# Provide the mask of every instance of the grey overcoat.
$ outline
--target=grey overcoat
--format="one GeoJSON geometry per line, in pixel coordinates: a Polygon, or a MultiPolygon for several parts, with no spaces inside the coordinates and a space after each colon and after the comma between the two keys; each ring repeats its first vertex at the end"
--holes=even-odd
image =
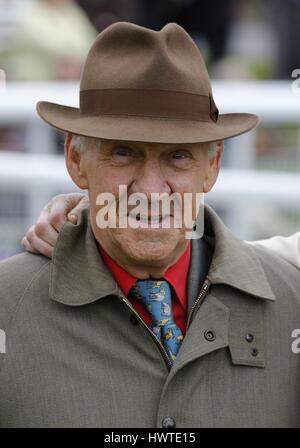
{"type": "Polygon", "coordinates": [[[3,352],[4,332],[6,336],[5,353],[0,353],[0,427],[7,427],[186,427],[300,427],[300,355],[294,330],[300,329],[300,275],[298,270],[268,251],[237,240],[208,206],[205,212],[206,234],[214,238],[214,252],[207,278],[203,283],[204,258],[200,240],[193,240],[188,288],[189,308],[189,327],[174,365],[170,368],[163,349],[145,324],[138,317],[106,268],[99,254],[86,212],[77,225],[67,223],[60,234],[53,261],[41,256],[24,253],[0,263],[0,324],[3,352]]]}

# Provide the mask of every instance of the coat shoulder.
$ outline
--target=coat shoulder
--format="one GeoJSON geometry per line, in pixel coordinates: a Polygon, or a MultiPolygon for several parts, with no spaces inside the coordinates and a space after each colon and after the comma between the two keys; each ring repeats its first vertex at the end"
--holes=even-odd
{"type": "Polygon", "coordinates": [[[300,307],[300,270],[270,249],[256,245],[252,245],[252,249],[258,258],[268,281],[276,297],[280,296],[282,301],[294,299],[300,307]]]}
{"type": "Polygon", "coordinates": [[[19,304],[30,285],[41,276],[45,269],[49,269],[51,260],[43,256],[26,253],[24,253],[11,257],[1,262],[0,263],[0,305],[1,309],[0,318],[0,328],[6,328],[19,304]]]}

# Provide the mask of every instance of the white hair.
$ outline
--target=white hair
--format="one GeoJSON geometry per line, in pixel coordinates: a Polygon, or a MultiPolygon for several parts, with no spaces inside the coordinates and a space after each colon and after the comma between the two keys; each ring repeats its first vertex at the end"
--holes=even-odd
{"type": "Polygon", "coordinates": [[[212,158],[215,154],[217,150],[218,146],[218,143],[216,142],[212,142],[214,143],[210,143],[209,150],[208,152],[209,158],[212,158]]]}
{"type": "Polygon", "coordinates": [[[89,143],[90,138],[89,137],[81,136],[73,134],[72,137],[72,145],[75,151],[79,153],[83,153],[83,152],[87,147],[89,143]]]}

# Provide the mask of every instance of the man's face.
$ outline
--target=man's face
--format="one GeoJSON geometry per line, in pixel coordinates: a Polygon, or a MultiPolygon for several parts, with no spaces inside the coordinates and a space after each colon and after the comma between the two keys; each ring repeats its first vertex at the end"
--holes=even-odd
{"type": "MultiPolygon", "coordinates": [[[[164,217],[171,222],[169,228],[164,228],[162,210],[151,215],[156,224],[154,229],[148,221],[151,217],[150,201],[152,192],[169,196],[176,192],[183,199],[185,193],[192,193],[195,200],[195,193],[209,192],[217,178],[223,145],[218,143],[215,153],[211,156],[209,152],[210,144],[162,144],[105,140],[91,141],[86,149],[79,153],[72,148],[72,137],[68,136],[65,147],[66,151],[67,165],[72,178],[80,188],[88,188],[90,200],[90,213],[92,229],[97,240],[110,256],[124,266],[153,266],[166,268],[176,262],[185,249],[188,243],[186,236],[187,229],[183,218],[181,228],[175,228],[174,221],[175,207],[170,209],[170,217],[164,217]],[[119,216],[119,185],[127,186],[127,197],[134,193],[142,194],[149,202],[148,216],[141,216],[140,228],[133,228],[129,225],[125,228],[99,228],[96,222],[97,214],[101,208],[97,203],[97,196],[102,193],[112,193],[116,199],[117,223],[119,216]]],[[[194,200],[192,215],[194,220],[197,214],[194,200]]],[[[128,205],[128,215],[135,207],[128,205]]]]}

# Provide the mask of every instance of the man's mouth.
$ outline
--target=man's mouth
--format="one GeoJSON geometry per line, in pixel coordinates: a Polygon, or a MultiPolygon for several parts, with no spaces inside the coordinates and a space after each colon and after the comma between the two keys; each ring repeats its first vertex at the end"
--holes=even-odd
{"type": "Polygon", "coordinates": [[[141,227],[144,226],[150,227],[153,226],[161,226],[161,225],[170,221],[171,217],[170,215],[143,215],[139,213],[139,214],[135,215],[133,214],[129,214],[129,218],[131,219],[135,219],[139,223],[141,227]]]}

